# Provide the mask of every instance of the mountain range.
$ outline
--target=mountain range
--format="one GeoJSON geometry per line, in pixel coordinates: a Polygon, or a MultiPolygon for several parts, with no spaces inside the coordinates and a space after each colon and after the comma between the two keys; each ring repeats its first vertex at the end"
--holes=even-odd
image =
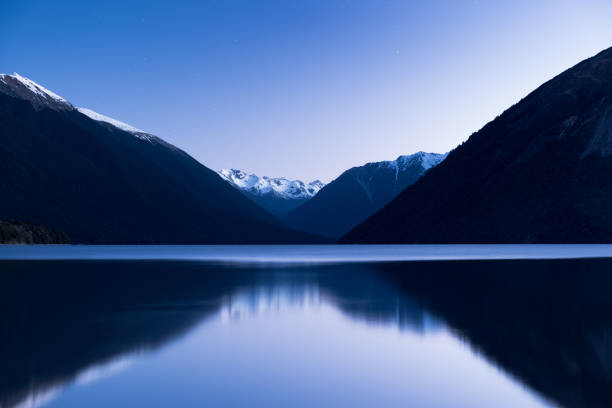
{"type": "Polygon", "coordinates": [[[449,154],[447,159],[405,190],[383,209],[344,236],[342,243],[612,243],[612,126],[612,47],[580,63],[547,82],[488,124],[449,154]]]}
{"type": "Polygon", "coordinates": [[[289,180],[283,177],[279,178],[271,178],[266,176],[260,177],[254,174],[250,174],[241,170],[233,169],[224,169],[218,172],[221,177],[242,192],[253,201],[274,215],[281,218],[289,212],[303,204],[316,195],[325,184],[318,180],[316,180],[306,183],[300,180],[289,180]]]}
{"type": "Polygon", "coordinates": [[[283,219],[287,224],[297,229],[315,234],[338,238],[379,210],[408,186],[416,181],[427,171],[445,159],[446,154],[419,152],[411,155],[401,156],[393,161],[385,161],[370,163],[349,169],[323,188],[316,196],[291,212],[283,219]]]}
{"type": "Polygon", "coordinates": [[[548,81],[485,126],[448,154],[419,152],[390,161],[371,163],[347,170],[329,184],[257,176],[236,169],[212,171],[180,149],[147,132],[86,108],[77,108],[59,95],[20,75],[0,75],[0,173],[0,218],[11,233],[8,240],[36,233],[37,239],[47,242],[46,235],[81,243],[239,244],[340,242],[345,243],[591,243],[612,242],[612,97],[612,47],[580,63],[548,81]]]}
{"type": "Polygon", "coordinates": [[[217,173],[204,166],[183,151],[158,137],[87,109],[76,108],[66,100],[32,81],[17,74],[11,75],[1,74],[0,79],[0,172],[3,176],[0,182],[0,219],[31,222],[67,234],[72,242],[125,244],[150,243],[202,244],[207,243],[291,243],[322,242],[319,238],[287,228],[275,217],[254,203],[219,177],[217,173]]]}

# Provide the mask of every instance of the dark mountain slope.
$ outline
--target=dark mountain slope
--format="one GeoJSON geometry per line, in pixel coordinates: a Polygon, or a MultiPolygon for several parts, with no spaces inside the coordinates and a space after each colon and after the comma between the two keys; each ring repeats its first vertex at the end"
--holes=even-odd
{"type": "Polygon", "coordinates": [[[271,193],[263,195],[258,195],[243,191],[246,196],[262,208],[281,219],[291,211],[307,202],[310,199],[294,199],[290,200],[279,196],[277,194],[271,193]]]}
{"type": "Polygon", "coordinates": [[[301,230],[334,238],[338,238],[381,208],[390,201],[409,185],[413,183],[430,168],[436,165],[447,156],[441,154],[419,152],[412,155],[401,156],[396,160],[371,163],[347,170],[336,179],[324,187],[310,200],[287,215],[283,220],[289,225],[301,230]]]}
{"type": "Polygon", "coordinates": [[[568,70],[542,86],[476,133],[451,153],[447,159],[406,190],[379,212],[347,234],[340,242],[367,243],[567,243],[612,242],[612,88],[612,49],[608,49],[568,70]]]}
{"type": "Polygon", "coordinates": [[[0,93],[0,181],[0,218],[34,222],[66,232],[74,242],[93,243],[288,243],[312,242],[315,238],[285,228],[274,218],[184,152],[154,136],[138,137],[111,125],[93,120],[73,109],[57,110],[43,106],[36,109],[33,103],[0,93]]]}

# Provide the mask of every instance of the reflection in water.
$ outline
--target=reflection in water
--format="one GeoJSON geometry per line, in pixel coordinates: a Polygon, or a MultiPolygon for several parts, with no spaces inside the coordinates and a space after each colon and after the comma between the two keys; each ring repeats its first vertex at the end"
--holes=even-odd
{"type": "MultiPolygon", "coordinates": [[[[131,355],[126,357],[118,357],[110,362],[92,366],[79,373],[70,383],[77,385],[87,385],[103,378],[117,373],[128,367],[134,359],[131,355]]],[[[17,404],[14,408],[32,408],[41,407],[46,405],[60,395],[66,385],[55,386],[40,390],[34,387],[30,394],[22,401],[17,404]]]]}
{"type": "Polygon", "coordinates": [[[426,262],[260,267],[172,261],[59,261],[3,262],[0,277],[0,359],[4,375],[0,376],[0,406],[184,406],[253,404],[318,406],[359,405],[470,406],[545,406],[592,407],[612,406],[612,300],[608,296],[612,275],[608,277],[612,261],[602,260],[426,262]]]}

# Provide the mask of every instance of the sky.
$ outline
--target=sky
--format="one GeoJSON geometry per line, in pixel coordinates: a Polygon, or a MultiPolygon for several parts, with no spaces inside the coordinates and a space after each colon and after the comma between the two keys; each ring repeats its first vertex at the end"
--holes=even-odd
{"type": "Polygon", "coordinates": [[[77,106],[90,108],[159,136],[181,148],[212,169],[236,168],[262,175],[329,182],[350,167],[421,151],[447,152],[527,94],[562,71],[612,45],[612,2],[608,0],[463,0],[308,0],[94,1],[0,0],[0,73],[18,72],[64,97],[77,106]]]}

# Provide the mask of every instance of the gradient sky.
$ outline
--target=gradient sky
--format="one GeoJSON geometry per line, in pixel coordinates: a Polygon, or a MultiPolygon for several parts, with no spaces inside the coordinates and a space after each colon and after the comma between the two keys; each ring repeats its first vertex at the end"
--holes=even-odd
{"type": "Polygon", "coordinates": [[[545,81],[582,60],[612,45],[612,2],[608,0],[477,1],[291,0],[143,1],[0,1],[0,72],[23,74],[71,101],[75,106],[84,106],[155,134],[182,148],[211,169],[239,168],[262,175],[329,181],[346,169],[369,161],[388,160],[420,150],[445,153],[545,81]]]}

